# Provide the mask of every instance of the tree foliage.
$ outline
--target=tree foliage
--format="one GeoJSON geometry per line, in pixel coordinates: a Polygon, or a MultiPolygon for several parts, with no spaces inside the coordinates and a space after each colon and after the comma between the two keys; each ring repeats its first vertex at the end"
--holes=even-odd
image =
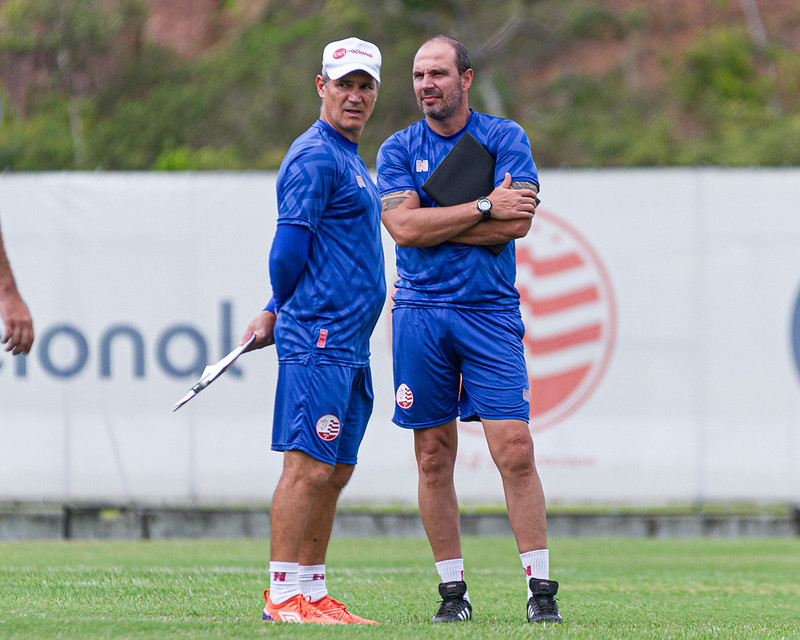
{"type": "Polygon", "coordinates": [[[4,100],[0,138],[0,167],[18,170],[102,169],[111,170],[275,169],[292,140],[318,116],[319,102],[314,86],[324,43],[353,34],[378,43],[383,53],[382,84],[376,110],[361,140],[361,153],[370,165],[382,140],[420,117],[411,88],[411,62],[418,45],[436,33],[447,33],[467,44],[477,76],[469,97],[473,107],[517,120],[527,129],[539,166],[691,165],[699,162],[726,165],[800,164],[800,114],[800,57],[790,43],[755,41],[742,24],[729,19],[707,26],[683,52],[661,50],[657,63],[664,82],[647,82],[635,62],[655,21],[652,7],[645,3],[626,10],[587,0],[443,0],[296,0],[264,3],[258,15],[246,14],[244,0],[219,2],[221,20],[236,24],[216,45],[197,57],[187,59],[143,41],[146,8],[143,0],[7,0],[0,4],[0,92],[4,100]],[[597,73],[591,66],[548,67],[580,43],[625,50],[619,62],[597,73]],[[13,101],[2,85],[14,86],[13,101]]]}

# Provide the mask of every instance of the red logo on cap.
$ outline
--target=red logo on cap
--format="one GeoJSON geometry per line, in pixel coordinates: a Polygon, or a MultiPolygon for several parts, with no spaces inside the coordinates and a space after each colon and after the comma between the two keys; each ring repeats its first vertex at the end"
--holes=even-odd
{"type": "Polygon", "coordinates": [[[346,49],[344,48],[340,48],[333,53],[333,58],[338,60],[346,55],[346,49]]]}

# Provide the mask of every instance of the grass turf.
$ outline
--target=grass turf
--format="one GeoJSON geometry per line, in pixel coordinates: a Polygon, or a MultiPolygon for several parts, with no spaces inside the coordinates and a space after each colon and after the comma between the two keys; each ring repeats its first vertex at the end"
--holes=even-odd
{"type": "Polygon", "coordinates": [[[266,585],[268,546],[266,540],[0,542],[0,638],[176,638],[329,637],[399,638],[418,637],[517,639],[523,634],[539,637],[594,639],[763,639],[800,638],[800,539],[743,540],[551,539],[551,576],[562,584],[558,602],[566,621],[561,625],[529,625],[524,622],[525,593],[522,572],[512,538],[479,538],[464,539],[464,554],[475,619],[468,623],[434,625],[429,622],[438,605],[437,580],[427,542],[419,539],[333,539],[328,558],[328,584],[333,596],[345,601],[354,612],[383,622],[379,627],[267,624],[260,622],[261,593],[266,585]]]}

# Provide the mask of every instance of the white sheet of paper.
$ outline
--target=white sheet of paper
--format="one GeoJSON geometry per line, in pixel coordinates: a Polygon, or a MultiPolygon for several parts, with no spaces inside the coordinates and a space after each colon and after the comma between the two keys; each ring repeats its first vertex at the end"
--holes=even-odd
{"type": "Polygon", "coordinates": [[[185,396],[174,405],[173,412],[185,404],[210,384],[234,363],[235,361],[255,339],[255,335],[251,335],[249,339],[244,343],[238,346],[216,363],[205,367],[199,380],[189,391],[185,396]]]}

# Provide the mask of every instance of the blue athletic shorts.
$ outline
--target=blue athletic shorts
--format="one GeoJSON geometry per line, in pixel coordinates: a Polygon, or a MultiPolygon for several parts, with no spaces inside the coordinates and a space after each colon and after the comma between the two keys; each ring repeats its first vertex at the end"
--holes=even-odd
{"type": "Polygon", "coordinates": [[[333,465],[339,463],[356,465],[357,453],[373,408],[374,395],[369,365],[354,367],[311,362],[307,364],[295,363],[279,364],[272,438],[272,449],[276,451],[300,450],[320,461],[333,465]]]}
{"type": "Polygon", "coordinates": [[[392,330],[395,395],[394,423],[406,428],[425,428],[444,424],[460,416],[462,421],[473,421],[481,419],[518,419],[528,422],[530,414],[529,385],[523,345],[524,325],[518,310],[479,311],[434,307],[398,307],[392,311],[392,330]]]}

